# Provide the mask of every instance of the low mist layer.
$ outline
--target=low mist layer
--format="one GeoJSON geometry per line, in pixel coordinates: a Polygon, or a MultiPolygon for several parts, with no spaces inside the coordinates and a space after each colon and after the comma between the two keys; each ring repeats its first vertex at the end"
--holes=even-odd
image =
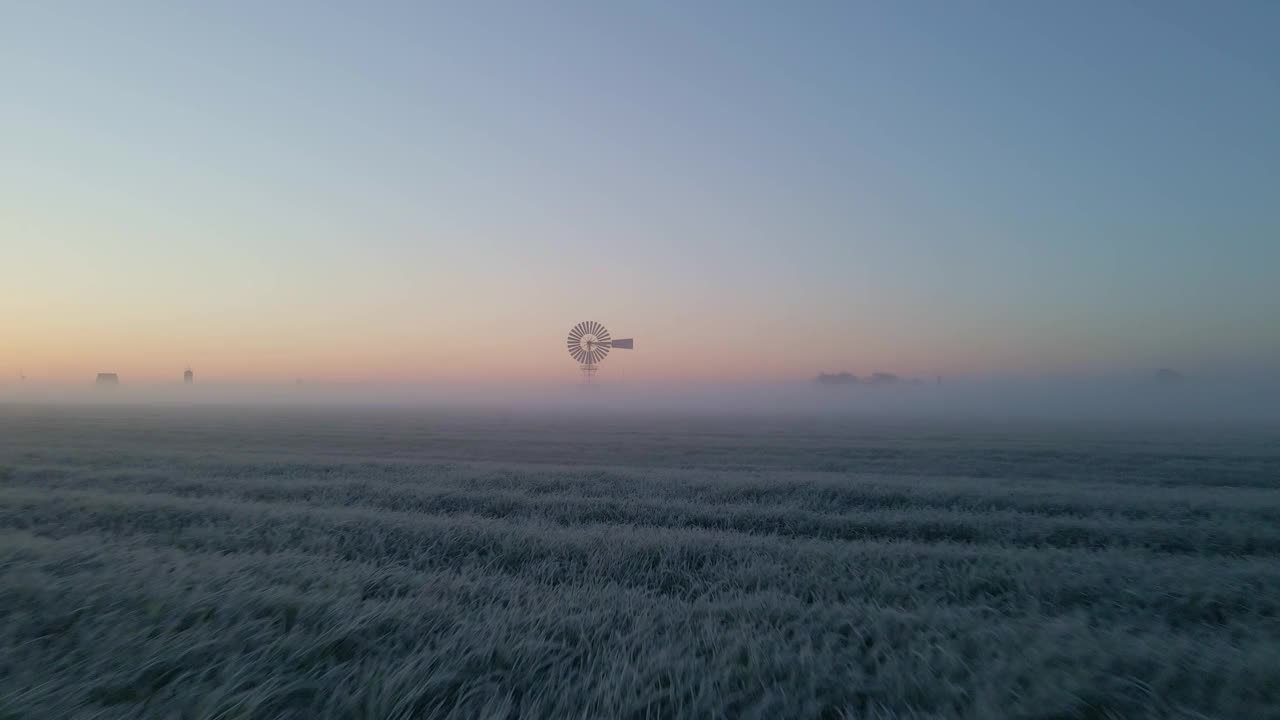
{"type": "Polygon", "coordinates": [[[15,384],[0,388],[0,402],[27,404],[159,405],[386,406],[449,409],[483,408],[525,413],[673,413],[719,415],[802,415],[825,416],[1074,420],[1096,422],[1155,422],[1189,424],[1280,424],[1280,384],[1272,380],[1207,380],[1166,383],[1154,378],[953,380],[882,385],[871,383],[844,384],[808,383],[738,385],[682,384],[493,384],[451,385],[327,384],[319,383],[260,385],[210,383],[191,385],[132,385],[126,382],[111,387],[15,384]]]}

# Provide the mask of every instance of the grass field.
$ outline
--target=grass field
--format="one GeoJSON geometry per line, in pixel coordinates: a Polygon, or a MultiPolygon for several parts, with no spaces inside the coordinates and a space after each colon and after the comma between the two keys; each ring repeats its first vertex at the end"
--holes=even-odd
{"type": "Polygon", "coordinates": [[[0,407],[0,717],[365,718],[459,717],[752,718],[1280,718],[1280,435],[1262,433],[840,420],[571,416],[393,411],[0,407]]]}

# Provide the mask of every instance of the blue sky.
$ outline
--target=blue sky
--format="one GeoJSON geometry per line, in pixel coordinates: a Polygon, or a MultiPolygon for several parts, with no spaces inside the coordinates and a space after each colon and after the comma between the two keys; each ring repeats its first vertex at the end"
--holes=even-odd
{"type": "Polygon", "coordinates": [[[1100,372],[1166,365],[1213,373],[1280,369],[1280,55],[1280,3],[454,3],[46,3],[13,3],[0,24],[0,236],[8,261],[0,272],[0,316],[10,328],[0,364],[72,379],[105,364],[163,378],[175,363],[197,362],[209,376],[248,379],[291,377],[299,364],[339,379],[550,378],[577,373],[558,339],[577,320],[598,318],[642,348],[610,370],[623,377],[804,377],[823,369],[917,373],[1100,372]]]}

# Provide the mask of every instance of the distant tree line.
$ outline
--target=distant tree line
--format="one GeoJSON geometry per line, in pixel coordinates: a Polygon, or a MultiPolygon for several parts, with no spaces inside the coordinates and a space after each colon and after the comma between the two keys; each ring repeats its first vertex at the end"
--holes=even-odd
{"type": "Polygon", "coordinates": [[[907,380],[893,373],[883,372],[876,372],[862,379],[850,372],[839,372],[837,373],[821,373],[815,378],[815,382],[822,385],[852,385],[856,384],[877,385],[889,385],[907,382],[914,383],[921,382],[917,380],[907,380]]]}

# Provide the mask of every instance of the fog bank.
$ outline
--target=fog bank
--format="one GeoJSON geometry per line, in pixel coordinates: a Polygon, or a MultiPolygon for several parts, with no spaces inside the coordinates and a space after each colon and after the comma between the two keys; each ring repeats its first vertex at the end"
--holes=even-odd
{"type": "Polygon", "coordinates": [[[891,385],[823,385],[811,382],[767,384],[521,384],[384,385],[376,384],[267,384],[122,385],[111,387],[11,384],[0,387],[0,403],[15,404],[332,406],[378,406],[504,410],[525,413],[669,413],[711,415],[796,415],[819,416],[1076,420],[1091,421],[1139,421],[1203,424],[1234,423],[1280,425],[1280,383],[1270,379],[1185,381],[1170,385],[1147,378],[1038,379],[1004,378],[1000,379],[958,379],[935,383],[891,385]]]}

